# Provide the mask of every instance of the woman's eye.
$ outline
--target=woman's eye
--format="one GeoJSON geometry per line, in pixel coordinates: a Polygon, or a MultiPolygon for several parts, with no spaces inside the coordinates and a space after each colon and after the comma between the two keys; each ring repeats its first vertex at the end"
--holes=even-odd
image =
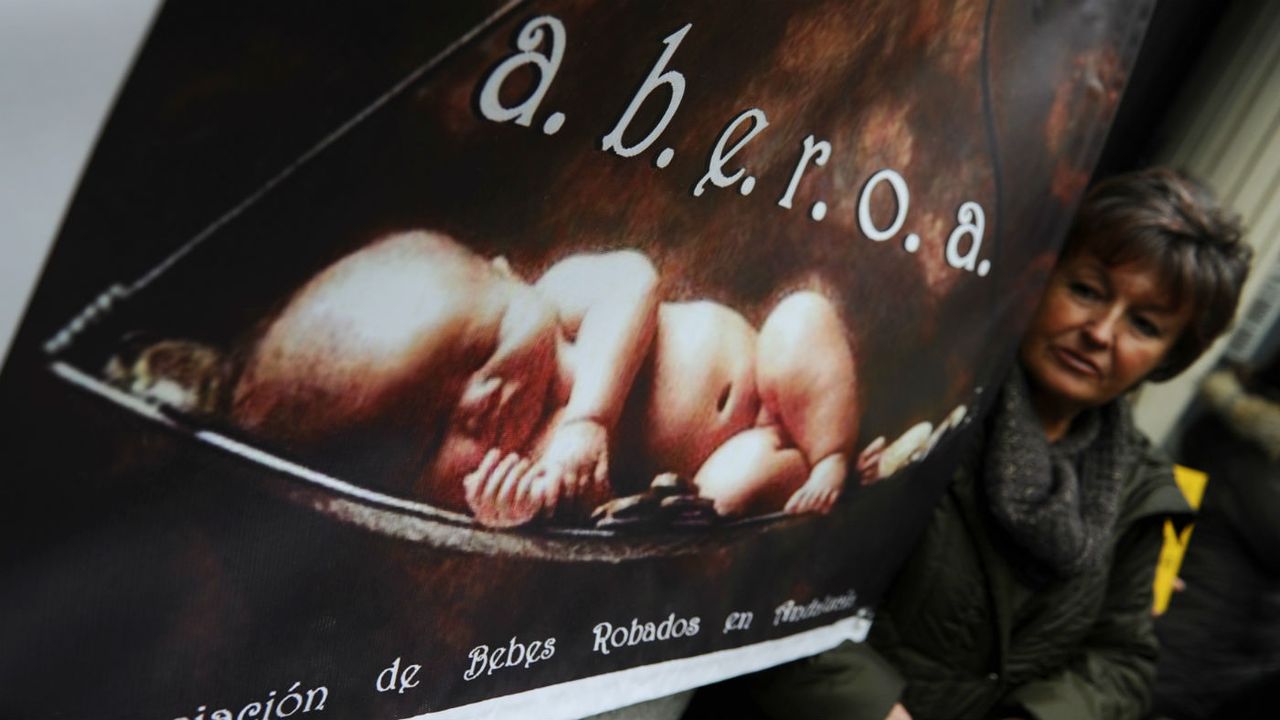
{"type": "Polygon", "coordinates": [[[1131,319],[1131,324],[1141,335],[1152,338],[1159,338],[1162,334],[1161,328],[1155,323],[1144,317],[1138,316],[1131,319]]]}
{"type": "Polygon", "coordinates": [[[1088,283],[1077,281],[1068,282],[1068,288],[1072,294],[1080,298],[1087,299],[1096,299],[1101,297],[1101,292],[1095,287],[1088,283]]]}

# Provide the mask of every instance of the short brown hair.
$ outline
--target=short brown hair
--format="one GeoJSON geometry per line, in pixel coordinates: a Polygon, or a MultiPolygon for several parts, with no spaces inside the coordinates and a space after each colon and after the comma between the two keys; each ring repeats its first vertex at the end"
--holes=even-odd
{"type": "Polygon", "coordinates": [[[1248,272],[1253,250],[1241,240],[1242,230],[1237,216],[1220,206],[1207,188],[1178,171],[1157,167],[1108,178],[1092,187],[1079,208],[1062,255],[1068,257],[1086,250],[1111,267],[1136,262],[1151,263],[1173,292],[1175,303],[1190,302],[1192,311],[1190,321],[1159,366],[1146,378],[1157,381],[1170,379],[1189,367],[1231,323],[1248,272]]]}

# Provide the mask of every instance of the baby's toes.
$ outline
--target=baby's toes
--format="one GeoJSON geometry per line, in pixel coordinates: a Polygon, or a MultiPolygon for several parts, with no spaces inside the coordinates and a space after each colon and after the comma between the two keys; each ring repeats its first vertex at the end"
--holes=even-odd
{"type": "Polygon", "coordinates": [[[793,494],[784,507],[784,512],[791,514],[800,514],[806,512],[810,501],[810,495],[808,489],[802,488],[793,494]]]}
{"type": "Polygon", "coordinates": [[[825,491],[817,501],[814,507],[814,511],[824,515],[829,513],[833,508],[840,494],[835,491],[825,491]]]}

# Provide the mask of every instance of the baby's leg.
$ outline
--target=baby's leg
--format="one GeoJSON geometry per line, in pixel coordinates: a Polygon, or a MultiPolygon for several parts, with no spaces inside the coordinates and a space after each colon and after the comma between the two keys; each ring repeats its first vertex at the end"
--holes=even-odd
{"type": "Polygon", "coordinates": [[[799,450],[787,447],[776,427],[757,427],[738,433],[719,447],[699,469],[693,480],[701,496],[714,500],[716,512],[727,517],[760,514],[778,511],[805,482],[809,470],[799,450]]]}
{"type": "Polygon", "coordinates": [[[831,303],[824,296],[811,292],[799,292],[788,296],[774,309],[764,323],[758,343],[757,381],[765,411],[781,424],[786,434],[803,455],[809,470],[807,483],[787,501],[786,508],[790,512],[827,511],[839,496],[847,474],[848,457],[858,429],[859,414],[854,360],[844,333],[844,327],[831,303]]]}

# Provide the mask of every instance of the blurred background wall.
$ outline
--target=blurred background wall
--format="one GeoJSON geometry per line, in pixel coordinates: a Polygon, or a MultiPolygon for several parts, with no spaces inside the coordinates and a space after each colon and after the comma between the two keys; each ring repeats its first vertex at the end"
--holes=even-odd
{"type": "MultiPolygon", "coordinates": [[[[1144,55],[1149,55],[1143,74],[1181,76],[1175,93],[1160,98],[1168,107],[1148,124],[1148,138],[1141,138],[1141,129],[1117,125],[1112,144],[1125,142],[1133,149],[1110,148],[1107,160],[1118,170],[1122,164],[1164,163],[1179,168],[1208,183],[1224,202],[1242,215],[1246,239],[1255,249],[1255,265],[1241,305],[1242,311],[1230,333],[1185,373],[1171,382],[1144,388],[1136,406],[1139,425],[1157,441],[1172,449],[1195,410],[1194,391],[1206,373],[1226,359],[1253,365],[1275,352],[1278,338],[1276,327],[1280,311],[1280,277],[1276,275],[1280,228],[1280,52],[1280,3],[1252,0],[1219,3],[1165,0],[1158,7],[1165,23],[1177,23],[1179,30],[1153,24],[1144,55]],[[1124,157],[1125,151],[1140,153],[1135,157],[1124,157]]],[[[1168,81],[1139,76],[1135,70],[1135,93],[1123,102],[1140,102],[1143,82],[1150,88],[1168,81]]],[[[1131,111],[1136,114],[1154,112],[1154,102],[1131,111]]]]}
{"type": "Polygon", "coordinates": [[[160,5],[160,0],[3,0],[0,4],[0,358],[4,357],[98,132],[150,22],[160,5]]]}

